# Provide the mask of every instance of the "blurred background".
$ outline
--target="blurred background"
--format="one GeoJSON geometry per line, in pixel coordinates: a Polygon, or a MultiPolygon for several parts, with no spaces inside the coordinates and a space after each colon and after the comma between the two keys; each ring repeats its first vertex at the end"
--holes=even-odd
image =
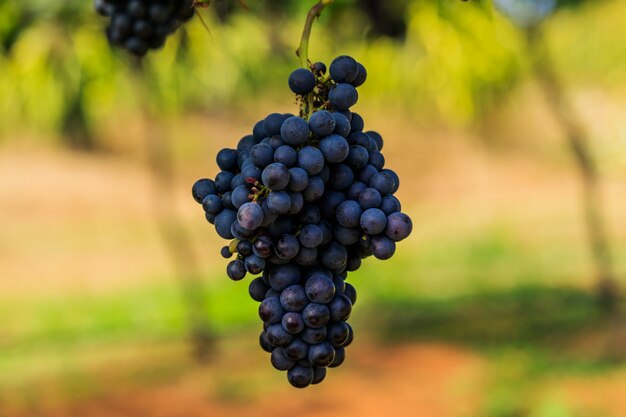
{"type": "Polygon", "coordinates": [[[310,1],[249,1],[249,12],[233,0],[216,1],[200,13],[209,30],[196,17],[139,67],[121,51],[110,49],[103,34],[104,21],[93,12],[89,1],[0,0],[0,416],[224,416],[263,415],[485,417],[623,417],[626,413],[626,328],[620,294],[626,285],[626,3],[621,0],[554,1],[497,0],[501,12],[489,1],[336,0],[313,28],[310,58],[327,62],[339,54],[351,54],[369,69],[356,109],[366,120],[366,128],[384,134],[386,163],[403,179],[399,197],[415,228],[390,262],[371,261],[348,278],[360,294],[351,321],[357,334],[344,365],[330,372],[324,384],[301,391],[293,390],[256,344],[261,324],[245,283],[233,283],[225,277],[225,261],[219,257],[220,241],[189,192],[196,179],[216,175],[215,152],[233,145],[269,112],[296,112],[296,104],[285,80],[298,63],[294,53],[310,1]],[[519,2],[538,6],[528,13],[519,2]]]}

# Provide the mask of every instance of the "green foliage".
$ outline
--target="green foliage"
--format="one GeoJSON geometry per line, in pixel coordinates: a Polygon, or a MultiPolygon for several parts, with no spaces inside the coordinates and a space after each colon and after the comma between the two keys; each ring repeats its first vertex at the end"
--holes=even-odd
{"type": "MultiPolygon", "coordinates": [[[[210,11],[202,11],[211,33],[196,19],[169,41],[164,49],[146,58],[140,75],[134,69],[136,63],[119,51],[111,50],[102,33],[103,22],[91,11],[91,2],[64,2],[57,4],[32,0],[25,2],[0,2],[0,34],[3,52],[0,56],[0,109],[3,115],[0,137],[18,136],[22,133],[61,137],[71,136],[76,129],[80,134],[103,138],[107,135],[107,127],[139,115],[143,103],[150,103],[160,113],[175,116],[192,111],[235,106],[240,102],[285,100],[289,96],[284,77],[297,63],[294,53],[308,2],[253,3],[249,12],[233,6],[226,20],[221,20],[210,11]],[[137,76],[147,81],[148,91],[137,90],[137,76]]],[[[465,2],[449,0],[434,2],[413,1],[405,4],[406,35],[400,40],[384,36],[372,36],[370,19],[359,0],[342,0],[335,3],[320,19],[313,32],[311,58],[327,60],[350,49],[370,70],[371,76],[362,93],[382,107],[394,107],[411,115],[419,114],[424,120],[440,120],[446,123],[469,123],[500,103],[525,75],[526,67],[524,47],[517,30],[491,9],[490,2],[465,2]]],[[[624,62],[617,42],[612,42],[624,26],[615,26],[608,37],[594,30],[593,41],[572,48],[567,39],[586,38],[590,33],[580,26],[580,19],[569,14],[566,19],[557,19],[553,32],[558,42],[557,62],[561,56],[568,58],[567,68],[591,69],[587,76],[595,76],[603,69],[587,56],[609,48],[624,62]]],[[[601,2],[613,8],[612,16],[618,16],[625,8],[614,2],[601,2]]],[[[599,6],[589,5],[581,10],[594,15],[599,6]]],[[[616,58],[611,54],[599,54],[600,62],[616,58]]],[[[397,14],[402,2],[387,5],[397,14]]]]}

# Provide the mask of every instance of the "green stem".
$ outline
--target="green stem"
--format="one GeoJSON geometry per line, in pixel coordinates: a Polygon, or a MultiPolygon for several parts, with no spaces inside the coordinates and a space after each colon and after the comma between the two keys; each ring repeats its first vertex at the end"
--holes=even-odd
{"type": "Polygon", "coordinates": [[[296,50],[296,54],[300,59],[301,67],[309,69],[308,52],[309,42],[313,24],[316,18],[320,16],[325,7],[333,2],[333,0],[321,0],[311,8],[308,12],[299,48],[296,50]]]}
{"type": "MultiPolygon", "coordinates": [[[[308,55],[309,43],[313,24],[316,18],[320,16],[325,7],[332,3],[335,0],[321,0],[313,6],[308,12],[303,31],[301,41],[296,53],[300,60],[300,63],[303,68],[310,69],[310,65],[308,55]]],[[[310,93],[305,99],[303,105],[304,107],[301,112],[303,117],[308,120],[313,110],[314,93],[310,93]]]]}

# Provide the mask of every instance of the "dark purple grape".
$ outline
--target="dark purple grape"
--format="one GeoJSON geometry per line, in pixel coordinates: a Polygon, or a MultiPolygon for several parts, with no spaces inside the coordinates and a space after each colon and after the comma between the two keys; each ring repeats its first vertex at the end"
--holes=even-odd
{"type": "Polygon", "coordinates": [[[316,136],[321,137],[325,137],[331,135],[335,130],[336,126],[336,122],[335,118],[333,114],[325,110],[321,110],[312,114],[309,120],[309,125],[310,129],[316,136]]]}
{"type": "Polygon", "coordinates": [[[301,339],[296,337],[291,342],[288,346],[283,348],[283,354],[289,359],[297,361],[306,358],[308,355],[309,344],[308,344],[301,339]]]}
{"type": "Polygon", "coordinates": [[[350,149],[347,141],[341,135],[332,134],[324,138],[320,142],[320,148],[327,162],[333,164],[337,164],[344,161],[348,155],[350,149]]]}
{"type": "Polygon", "coordinates": [[[294,167],[289,169],[290,180],[289,181],[288,187],[290,191],[299,192],[304,191],[308,187],[309,181],[309,177],[307,172],[303,169],[299,167],[294,167]]]}
{"type": "Polygon", "coordinates": [[[302,312],[302,317],[307,327],[312,328],[318,328],[322,327],[326,325],[330,319],[331,313],[329,309],[326,305],[314,303],[309,303],[302,312]]]}
{"type": "Polygon", "coordinates": [[[312,72],[304,68],[300,68],[292,72],[289,78],[288,83],[291,90],[296,94],[300,95],[304,95],[308,94],[313,91],[316,83],[316,79],[312,72]]]}
{"type": "Polygon", "coordinates": [[[272,191],[278,191],[282,190],[288,186],[290,179],[290,175],[288,169],[285,165],[278,163],[272,163],[263,170],[262,175],[262,179],[263,183],[266,187],[272,191]]]}
{"type": "Polygon", "coordinates": [[[312,345],[309,347],[308,356],[308,360],[315,366],[319,366],[324,367],[330,365],[333,361],[335,357],[335,350],[331,344],[327,342],[323,342],[318,344],[312,345]]]}
{"type": "Polygon", "coordinates": [[[353,82],[358,75],[359,71],[358,62],[353,58],[345,55],[337,57],[333,60],[330,66],[330,73],[331,77],[335,82],[340,83],[348,83],[353,82]]]}
{"type": "Polygon", "coordinates": [[[314,376],[313,380],[310,384],[315,385],[321,383],[325,378],[327,373],[327,369],[324,367],[314,367],[314,376]]]}
{"type": "Polygon", "coordinates": [[[267,116],[264,121],[263,124],[264,129],[268,137],[271,137],[276,135],[280,135],[282,123],[287,119],[283,114],[274,113],[267,116]]]}
{"type": "Polygon", "coordinates": [[[317,148],[310,146],[306,146],[299,151],[298,156],[298,166],[305,170],[309,175],[315,175],[319,173],[322,169],[324,165],[324,156],[321,151],[317,148]]]}
{"type": "Polygon", "coordinates": [[[239,260],[234,260],[229,263],[227,267],[227,274],[229,278],[235,281],[238,281],[244,278],[247,272],[243,261],[239,260]]]}
{"type": "Polygon", "coordinates": [[[370,235],[376,235],[383,232],[387,224],[387,217],[380,209],[376,208],[369,208],[363,212],[360,221],[360,225],[364,232],[370,235]]]}
{"type": "Polygon", "coordinates": [[[305,288],[307,296],[312,303],[326,304],[332,300],[335,294],[335,285],[331,279],[322,275],[313,275],[306,281],[305,288]]]}
{"type": "Polygon", "coordinates": [[[273,324],[268,327],[266,331],[267,340],[275,347],[284,347],[288,346],[293,339],[293,335],[292,335],[285,331],[281,324],[273,324]]]}
{"type": "Polygon", "coordinates": [[[338,347],[342,346],[347,340],[349,336],[350,331],[348,325],[342,321],[330,323],[327,327],[327,339],[334,347],[338,347]]]}
{"type": "Polygon", "coordinates": [[[297,162],[298,154],[296,150],[292,147],[287,145],[279,146],[274,153],[274,162],[281,163],[288,167],[293,167],[297,162]]]}
{"type": "Polygon", "coordinates": [[[268,280],[269,283],[272,288],[278,291],[282,291],[286,288],[292,285],[300,283],[301,274],[300,270],[297,266],[288,264],[275,267],[269,271],[268,280]]]}
{"type": "Polygon", "coordinates": [[[237,219],[240,225],[246,229],[251,230],[255,230],[260,227],[263,221],[263,211],[259,204],[250,202],[242,205],[238,210],[237,215],[237,219]]]}
{"type": "Polygon", "coordinates": [[[263,300],[259,306],[259,316],[261,320],[269,324],[273,324],[280,323],[285,312],[279,299],[275,297],[271,297],[263,300]]]}
{"type": "Polygon", "coordinates": [[[267,202],[269,208],[276,213],[281,214],[287,213],[290,209],[292,205],[291,199],[288,193],[283,191],[275,191],[270,193],[267,202]]]}
{"type": "Polygon", "coordinates": [[[314,376],[314,372],[312,367],[306,367],[299,365],[297,365],[290,369],[287,374],[289,383],[296,388],[305,388],[311,384],[314,376]]]}
{"type": "Polygon", "coordinates": [[[347,320],[350,316],[352,310],[352,306],[349,299],[344,295],[336,295],[333,299],[328,305],[331,315],[331,319],[336,322],[341,321],[347,320]]]}
{"type": "Polygon", "coordinates": [[[298,334],[303,330],[305,326],[304,321],[300,313],[294,312],[288,312],[283,315],[282,321],[282,326],[288,333],[293,334],[298,334]]]}
{"type": "Polygon", "coordinates": [[[372,238],[372,245],[373,253],[376,258],[380,260],[386,260],[391,258],[394,254],[396,249],[396,245],[394,241],[389,238],[385,236],[380,235],[372,238]]]}
{"type": "Polygon", "coordinates": [[[291,312],[300,312],[306,307],[309,302],[304,288],[300,285],[291,285],[283,290],[280,296],[280,300],[281,304],[286,311],[291,312]]]}
{"type": "Polygon", "coordinates": [[[310,132],[309,125],[303,118],[295,116],[287,119],[282,125],[280,132],[282,139],[288,144],[294,146],[299,146],[304,144],[307,140],[310,132]]]}
{"type": "Polygon", "coordinates": [[[264,301],[265,297],[265,293],[267,292],[270,287],[264,282],[262,278],[256,278],[250,282],[249,287],[249,294],[254,301],[260,302],[264,301]]]}
{"type": "Polygon", "coordinates": [[[308,224],[301,229],[298,237],[300,242],[304,247],[309,248],[316,248],[322,243],[323,239],[323,233],[322,229],[318,226],[313,224],[308,224]]]}
{"type": "Polygon", "coordinates": [[[394,241],[400,241],[405,239],[411,234],[412,230],[412,222],[409,216],[403,213],[395,212],[397,213],[393,213],[387,217],[387,223],[385,233],[388,237],[394,241]]]}
{"type": "Polygon", "coordinates": [[[340,204],[337,209],[336,216],[337,221],[344,227],[354,227],[359,226],[362,213],[362,210],[359,204],[356,201],[348,200],[340,204]]]}
{"type": "Polygon", "coordinates": [[[258,275],[264,270],[266,263],[265,259],[258,257],[257,255],[251,254],[245,258],[244,265],[245,263],[246,270],[250,273],[254,275],[258,275]]]}
{"type": "Polygon", "coordinates": [[[328,368],[335,368],[340,366],[345,360],[346,355],[345,353],[345,349],[341,347],[335,349],[335,355],[333,360],[328,366],[328,368]]]}
{"type": "Polygon", "coordinates": [[[347,110],[356,104],[358,100],[358,92],[352,85],[344,83],[340,83],[332,88],[329,94],[329,100],[332,106],[337,109],[342,110],[347,110]]]}
{"type": "Polygon", "coordinates": [[[283,348],[277,348],[272,351],[271,356],[271,361],[272,365],[276,370],[283,371],[287,371],[291,369],[296,365],[295,361],[287,358],[284,354],[283,348]]]}
{"type": "Polygon", "coordinates": [[[297,254],[300,248],[299,239],[292,235],[283,235],[278,241],[275,246],[275,251],[279,258],[286,259],[286,260],[294,258],[297,254]]]}
{"type": "Polygon", "coordinates": [[[256,167],[264,168],[273,162],[274,158],[274,149],[268,144],[263,143],[259,143],[252,147],[250,151],[250,158],[256,167]]]}
{"type": "Polygon", "coordinates": [[[358,63],[357,62],[358,70],[357,74],[355,78],[351,83],[354,87],[358,87],[362,85],[366,82],[367,78],[367,72],[365,68],[362,64],[358,63]]]}
{"type": "Polygon", "coordinates": [[[326,339],[327,335],[327,328],[325,327],[315,328],[317,329],[306,327],[300,335],[303,341],[309,344],[315,344],[320,343],[326,339]]]}

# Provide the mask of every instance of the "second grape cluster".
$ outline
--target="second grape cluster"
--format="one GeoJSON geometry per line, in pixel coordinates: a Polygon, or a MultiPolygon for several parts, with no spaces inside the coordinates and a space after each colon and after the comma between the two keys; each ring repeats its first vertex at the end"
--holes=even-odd
{"type": "Polygon", "coordinates": [[[345,348],[353,341],[353,331],[347,322],[357,298],[355,288],[346,281],[349,272],[359,269],[363,259],[372,256],[382,260],[390,259],[396,251],[396,243],[408,237],[412,230],[412,220],[401,211],[401,204],[394,195],[400,184],[398,174],[385,167],[382,136],[373,131],[365,132],[363,118],[349,109],[359,100],[356,88],[366,81],[367,73],[364,67],[350,56],[340,56],[333,61],[328,70],[322,62],[294,71],[289,78],[289,85],[301,104],[301,115],[271,114],[256,124],[251,135],[242,138],[235,149],[222,149],[216,157],[220,171],[214,179],[200,179],[193,187],[193,198],[203,206],[206,218],[222,238],[233,240],[221,250],[225,258],[236,257],[228,264],[227,275],[235,281],[242,280],[247,274],[258,275],[249,285],[250,296],[260,303],[259,315],[263,322],[260,344],[263,349],[271,353],[271,363],[276,369],[287,372],[289,382],[300,389],[325,379],[327,369],[341,365],[345,358],[345,348]]]}

